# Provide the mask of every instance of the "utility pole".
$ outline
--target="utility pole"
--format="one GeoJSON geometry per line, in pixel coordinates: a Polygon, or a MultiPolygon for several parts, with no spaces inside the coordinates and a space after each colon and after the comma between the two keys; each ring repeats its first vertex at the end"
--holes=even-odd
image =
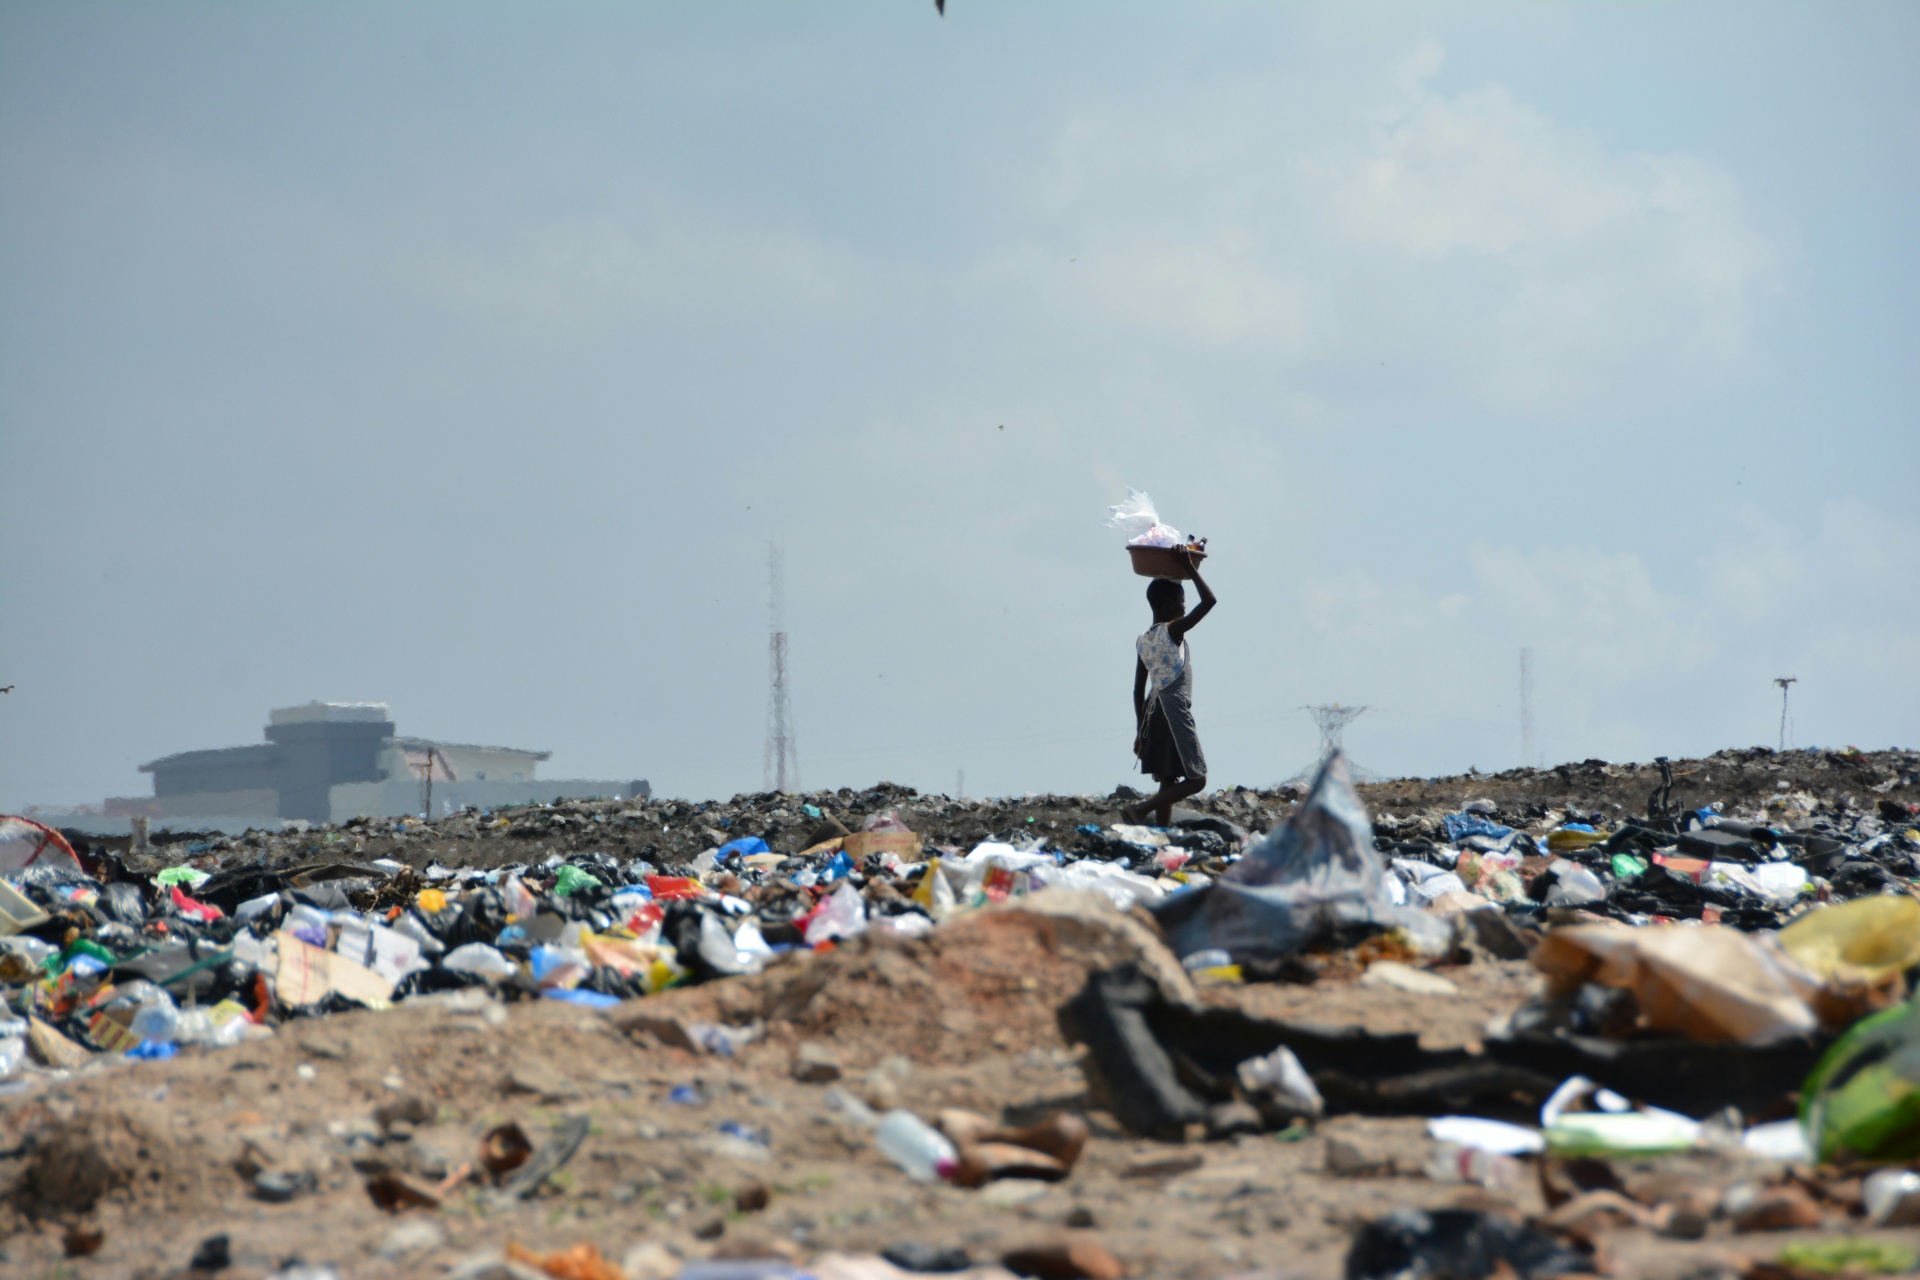
{"type": "Polygon", "coordinates": [[[784,627],[784,595],[782,558],[778,547],[768,541],[769,598],[769,664],[770,692],[768,708],[768,725],[763,767],[765,789],[782,793],[799,788],[799,778],[788,687],[788,635],[784,627]]]}
{"type": "Polygon", "coordinates": [[[1791,684],[1798,682],[1796,677],[1782,677],[1773,679],[1772,683],[1781,689],[1782,697],[1782,706],[1779,730],[1779,751],[1786,751],[1789,735],[1790,722],[1789,707],[1789,691],[1791,684]]]}
{"type": "Polygon", "coordinates": [[[432,779],[435,749],[430,743],[427,748],[426,760],[423,775],[423,815],[426,821],[432,821],[432,779]]]}
{"type": "Polygon", "coordinates": [[[1519,652],[1519,706],[1522,767],[1534,767],[1536,760],[1533,709],[1533,652],[1531,647],[1522,647],[1519,652]]]}
{"type": "Polygon", "coordinates": [[[954,795],[954,799],[959,800],[965,798],[965,773],[963,768],[957,771],[956,786],[954,795]]]}

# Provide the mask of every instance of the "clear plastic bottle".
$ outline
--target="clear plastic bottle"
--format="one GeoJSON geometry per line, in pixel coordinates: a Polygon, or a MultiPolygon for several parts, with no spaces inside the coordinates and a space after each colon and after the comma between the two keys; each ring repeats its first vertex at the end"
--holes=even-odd
{"type": "Polygon", "coordinates": [[[1529,1165],[1519,1158],[1447,1142],[1437,1143],[1425,1169],[1426,1176],[1436,1182],[1465,1183],[1512,1192],[1521,1190],[1533,1180],[1529,1165]]]}
{"type": "Polygon", "coordinates": [[[886,1113],[875,1133],[875,1142],[878,1149],[916,1181],[929,1182],[950,1177],[959,1164],[957,1152],[950,1140],[909,1111],[896,1108],[886,1113]]]}
{"type": "Polygon", "coordinates": [[[0,1081],[10,1078],[22,1068],[27,1060],[26,1042],[23,1036],[6,1033],[4,1023],[0,1023],[0,1081]]]}
{"type": "Polygon", "coordinates": [[[1869,1222],[1877,1226],[1910,1226],[1920,1223],[1920,1175],[1905,1169],[1883,1169],[1869,1176],[1863,1184],[1862,1195],[1869,1222]]]}
{"type": "Polygon", "coordinates": [[[145,1040],[175,1041],[180,1014],[172,1000],[162,991],[154,991],[138,1008],[131,1021],[131,1033],[145,1040]]]}

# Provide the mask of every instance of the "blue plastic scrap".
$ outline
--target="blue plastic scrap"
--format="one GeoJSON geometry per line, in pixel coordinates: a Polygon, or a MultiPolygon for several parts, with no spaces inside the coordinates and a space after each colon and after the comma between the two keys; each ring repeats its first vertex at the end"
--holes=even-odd
{"type": "Polygon", "coordinates": [[[761,1146],[769,1146],[771,1139],[770,1130],[764,1127],[752,1127],[735,1120],[724,1120],[717,1127],[721,1133],[761,1146]]]}
{"type": "Polygon", "coordinates": [[[1459,812],[1445,816],[1442,823],[1444,834],[1449,841],[1456,841],[1473,836],[1484,836],[1496,839],[1512,834],[1512,828],[1496,823],[1477,814],[1459,812]]]}
{"type": "Polygon", "coordinates": [[[559,988],[549,988],[542,991],[543,998],[562,1001],[584,1007],[599,1009],[611,1008],[622,1003],[621,998],[582,988],[565,989],[559,988]]]}
{"type": "Polygon", "coordinates": [[[716,852],[716,861],[724,861],[736,854],[744,856],[771,852],[770,847],[764,839],[759,837],[746,837],[725,843],[716,852]]]}

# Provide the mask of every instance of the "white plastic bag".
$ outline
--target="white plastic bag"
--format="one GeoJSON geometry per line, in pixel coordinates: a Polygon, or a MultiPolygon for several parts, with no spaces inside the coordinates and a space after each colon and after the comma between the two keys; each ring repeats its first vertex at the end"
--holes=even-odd
{"type": "Polygon", "coordinates": [[[1275,1104],[1295,1115],[1318,1118],[1324,1110],[1323,1098],[1302,1065],[1292,1051],[1283,1045],[1266,1055],[1247,1059],[1238,1064],[1236,1072],[1243,1089],[1252,1094],[1265,1094],[1275,1104]]]}
{"type": "Polygon", "coordinates": [[[752,926],[752,933],[748,934],[750,923],[741,925],[739,933],[747,936],[743,939],[730,934],[719,918],[710,914],[703,914],[698,949],[701,956],[715,969],[724,974],[743,974],[757,972],[765,962],[765,957],[758,951],[749,951],[744,943],[759,942],[761,950],[769,951],[756,926],[752,926]]]}
{"type": "Polygon", "coordinates": [[[1110,507],[1109,526],[1119,529],[1126,535],[1128,545],[1171,547],[1180,545],[1184,540],[1178,530],[1161,523],[1148,495],[1129,488],[1127,498],[1121,503],[1110,507]]]}
{"type": "Polygon", "coordinates": [[[851,937],[866,931],[867,921],[864,901],[850,883],[843,882],[827,900],[819,912],[809,921],[804,934],[805,943],[811,948],[828,939],[851,937]]]}
{"type": "Polygon", "coordinates": [[[442,967],[450,971],[469,974],[496,981],[510,977],[518,971],[518,966],[493,947],[483,943],[473,942],[455,948],[442,960],[442,967]]]}

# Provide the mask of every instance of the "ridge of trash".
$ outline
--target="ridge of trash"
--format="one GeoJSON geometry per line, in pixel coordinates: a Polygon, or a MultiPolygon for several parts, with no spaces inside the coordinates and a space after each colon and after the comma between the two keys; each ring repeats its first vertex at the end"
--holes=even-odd
{"type": "MultiPolygon", "coordinates": [[[[1602,763],[1354,785],[1336,754],[1307,783],[1203,793],[1157,829],[1113,820],[1132,793],[964,801],[895,785],[714,800],[581,801],[221,835],[100,840],[0,819],[0,1095],[27,1096],[101,1065],[258,1043],[299,1021],[430,998],[557,1002],[607,1013],[625,1033],[694,1056],[734,1059],[767,1035],[767,1009],[695,1019],[656,1000],[663,992],[787,973],[793,958],[925,939],[950,923],[1029,904],[1066,922],[1098,909],[1103,936],[1130,931],[1057,1009],[1065,1041],[1082,1046],[1088,1099],[1132,1133],[1163,1141],[1309,1133],[1338,1115],[1429,1116],[1441,1155],[1427,1176],[1495,1189],[1538,1166],[1729,1146],[1818,1172],[1749,1190],[1760,1199],[1855,1178],[1854,1215],[1891,1223],[1919,1217],[1920,1121],[1916,1008],[1907,1002],[1920,953],[1920,753],[1752,749],[1684,761],[1602,763]],[[1359,975],[1363,985],[1444,1001],[1463,966],[1528,961],[1540,988],[1462,1047],[1430,1047],[1415,1033],[1320,1025],[1256,1012],[1225,993],[1359,975]]],[[[1067,1179],[1089,1136],[1072,1108],[1018,1125],[957,1111],[927,1117],[842,1094],[833,1106],[911,1179],[967,1187],[1067,1179]]],[[[1598,1266],[1594,1231],[1406,1210],[1357,1227],[1347,1274],[1388,1276],[1454,1249],[1525,1276],[1598,1266]]],[[[542,1144],[502,1128],[486,1135],[475,1172],[430,1186],[386,1170],[368,1178],[367,1193],[386,1210],[429,1209],[490,1179],[495,1197],[534,1196],[587,1138],[585,1120],[542,1144]]],[[[1612,1213],[1634,1225],[1740,1217],[1739,1205],[1628,1197],[1612,1213]]],[[[1015,1258],[1017,1274],[1096,1274],[1113,1259],[1015,1258]]],[[[270,1203],[303,1195],[300,1182],[263,1168],[252,1194],[270,1203]]],[[[793,1079],[837,1079],[832,1058],[801,1055],[793,1079]]],[[[1833,1216],[1795,1203],[1773,1210],[1804,1226],[1833,1216]]],[[[1330,1172],[1372,1167],[1327,1141],[1330,1172]]]]}

